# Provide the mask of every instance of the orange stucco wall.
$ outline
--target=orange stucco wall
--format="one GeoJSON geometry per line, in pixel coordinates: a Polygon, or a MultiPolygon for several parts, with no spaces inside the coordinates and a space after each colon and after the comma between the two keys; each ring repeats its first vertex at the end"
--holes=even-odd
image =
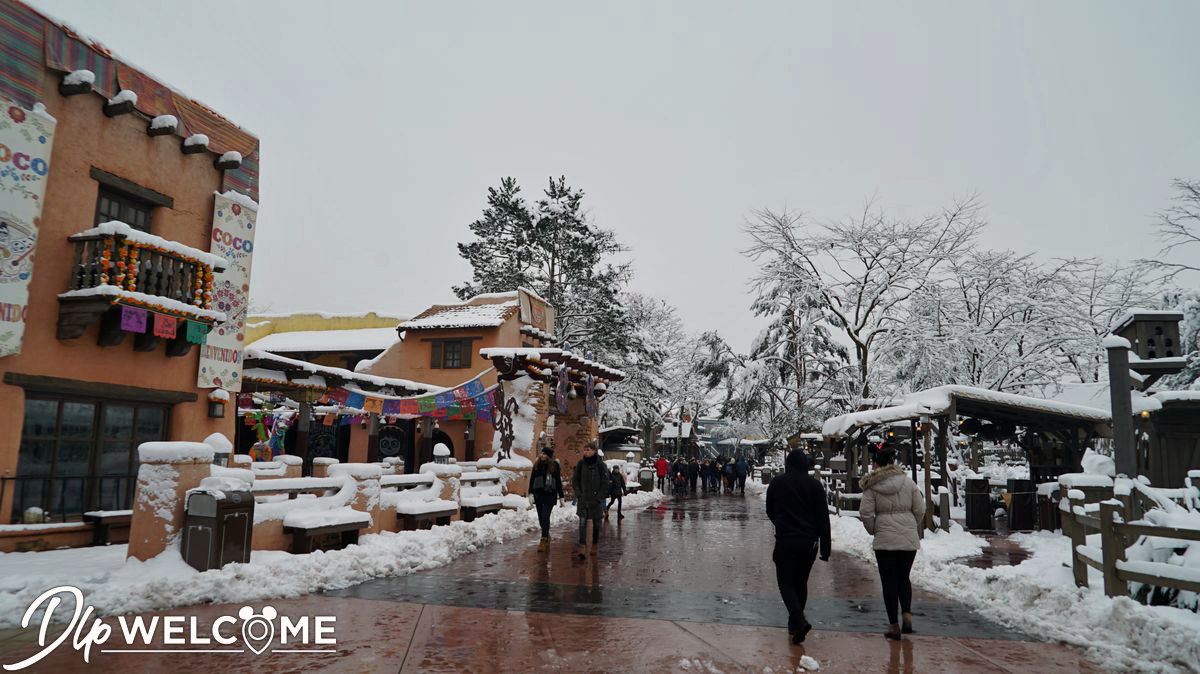
{"type": "MultiPolygon", "coordinates": [[[[478,354],[479,349],[490,347],[521,347],[520,322],[515,314],[501,326],[494,328],[421,330],[407,330],[403,341],[393,345],[379,358],[369,372],[376,375],[408,379],[444,387],[458,385],[489,369],[492,363],[478,354]],[[452,369],[431,368],[431,339],[451,339],[465,337],[478,337],[472,344],[472,367],[452,369]]],[[[466,460],[465,421],[438,421],[439,429],[450,437],[454,444],[453,452],[456,460],[466,460]]],[[[493,431],[491,423],[475,423],[475,458],[491,455],[493,431]]],[[[494,372],[483,377],[483,383],[487,388],[496,383],[497,378],[494,372]]]]}
{"type": "MultiPolygon", "coordinates": [[[[174,405],[170,418],[170,439],[199,440],[216,430],[233,438],[234,416],[229,409],[225,419],[208,419],[205,389],[196,389],[199,348],[180,358],[168,358],[161,346],[153,352],[134,352],[131,337],[116,347],[100,347],[96,343],[98,325],[94,323],[82,337],[65,342],[55,338],[59,304],[56,295],[67,290],[74,249],[67,236],[93,226],[99,184],[88,173],[93,166],[175,199],[173,208],[154,208],[151,233],[204,250],[209,250],[214,191],[219,191],[221,176],[208,152],[184,156],[180,150],[180,139],[173,135],[151,137],[146,134],[147,120],[136,113],[109,118],[102,113],[104,98],[93,93],[63,98],[56,91],[60,75],[47,71],[43,83],[43,101],[57,125],[30,291],[29,308],[22,353],[0,359],[0,374],[10,372],[196,393],[198,401],[174,405]]],[[[0,384],[0,475],[15,475],[22,423],[24,394],[20,387],[0,384]]]]}

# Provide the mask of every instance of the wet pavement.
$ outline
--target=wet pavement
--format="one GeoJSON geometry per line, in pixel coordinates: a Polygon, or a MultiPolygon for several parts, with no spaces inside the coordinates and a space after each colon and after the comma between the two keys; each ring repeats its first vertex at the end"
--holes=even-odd
{"type": "MultiPolygon", "coordinates": [[[[816,658],[823,672],[1066,672],[1095,671],[1076,650],[1040,642],[985,619],[961,605],[917,588],[914,593],[915,635],[898,644],[881,636],[886,621],[874,566],[836,551],[828,563],[817,562],[811,579],[808,617],[815,627],[803,646],[790,646],[770,560],[773,534],[760,497],[712,496],[671,499],[605,522],[599,554],[586,560],[573,559],[575,526],[558,527],[551,550],[539,553],[536,534],[487,548],[431,571],[373,581],[335,592],[267,602],[285,616],[337,615],[335,653],[191,654],[93,654],[90,667],[67,645],[28,671],[195,671],[578,672],[763,672],[800,671],[802,656],[816,658]]],[[[9,663],[36,651],[34,630],[0,632],[0,662],[9,663]]],[[[204,629],[221,615],[236,614],[238,606],[205,606],[169,613],[195,615],[204,629]]]]}

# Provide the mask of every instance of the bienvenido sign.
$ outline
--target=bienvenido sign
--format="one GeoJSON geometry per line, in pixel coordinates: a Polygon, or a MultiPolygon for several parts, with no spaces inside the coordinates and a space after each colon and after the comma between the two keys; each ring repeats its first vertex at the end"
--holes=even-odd
{"type": "Polygon", "coordinates": [[[37,105],[34,110],[27,110],[0,95],[0,216],[0,357],[16,354],[21,350],[28,300],[28,286],[31,279],[38,234],[38,228],[50,165],[50,160],[56,122],[37,105]]]}
{"type": "Polygon", "coordinates": [[[244,345],[251,266],[253,256],[257,203],[234,191],[215,195],[213,224],[210,251],[226,258],[226,269],[214,275],[212,286],[213,309],[225,313],[226,321],[215,326],[207,337],[207,344],[200,354],[197,386],[203,388],[223,388],[230,391],[241,391],[242,360],[241,355],[244,345]]]}

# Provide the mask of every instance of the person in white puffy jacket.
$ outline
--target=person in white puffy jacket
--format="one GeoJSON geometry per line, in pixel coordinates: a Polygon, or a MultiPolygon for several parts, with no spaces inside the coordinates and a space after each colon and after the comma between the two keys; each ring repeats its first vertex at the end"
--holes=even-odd
{"type": "Polygon", "coordinates": [[[916,553],[920,546],[920,524],[925,512],[925,502],[919,488],[895,462],[895,451],[888,448],[878,451],[871,472],[860,481],[863,491],[860,509],[860,517],[868,533],[874,536],[873,544],[882,584],[884,600],[890,624],[884,636],[898,641],[903,633],[912,633],[911,599],[912,591],[909,575],[916,553]],[[898,607],[903,619],[902,625],[898,618],[898,607]]]}

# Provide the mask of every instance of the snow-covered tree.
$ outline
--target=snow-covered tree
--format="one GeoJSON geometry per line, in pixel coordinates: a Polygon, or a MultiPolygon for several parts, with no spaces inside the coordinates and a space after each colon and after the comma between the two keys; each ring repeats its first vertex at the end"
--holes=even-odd
{"type": "Polygon", "coordinates": [[[453,289],[463,300],[479,293],[508,291],[520,287],[528,288],[545,298],[556,310],[556,335],[580,351],[589,350],[604,358],[627,351],[628,319],[619,297],[630,275],[630,264],[614,262],[612,257],[626,251],[613,234],[590,223],[583,209],[583,192],[568,185],[564,177],[551,178],[542,198],[531,209],[519,195],[520,190],[513,178],[503,179],[499,188],[489,188],[488,205],[480,219],[469,225],[477,240],[459,244],[460,255],[472,264],[472,280],[453,289]]]}
{"type": "Polygon", "coordinates": [[[745,227],[753,243],[744,253],[760,267],[750,282],[758,297],[786,298],[798,306],[819,306],[822,321],[850,343],[858,372],[855,396],[870,397],[876,344],[902,319],[907,301],[927,285],[936,270],[970,251],[982,226],[978,204],[973,198],[916,221],[895,218],[870,205],[858,216],[826,224],[813,224],[798,212],[757,211],[745,227]]]}

